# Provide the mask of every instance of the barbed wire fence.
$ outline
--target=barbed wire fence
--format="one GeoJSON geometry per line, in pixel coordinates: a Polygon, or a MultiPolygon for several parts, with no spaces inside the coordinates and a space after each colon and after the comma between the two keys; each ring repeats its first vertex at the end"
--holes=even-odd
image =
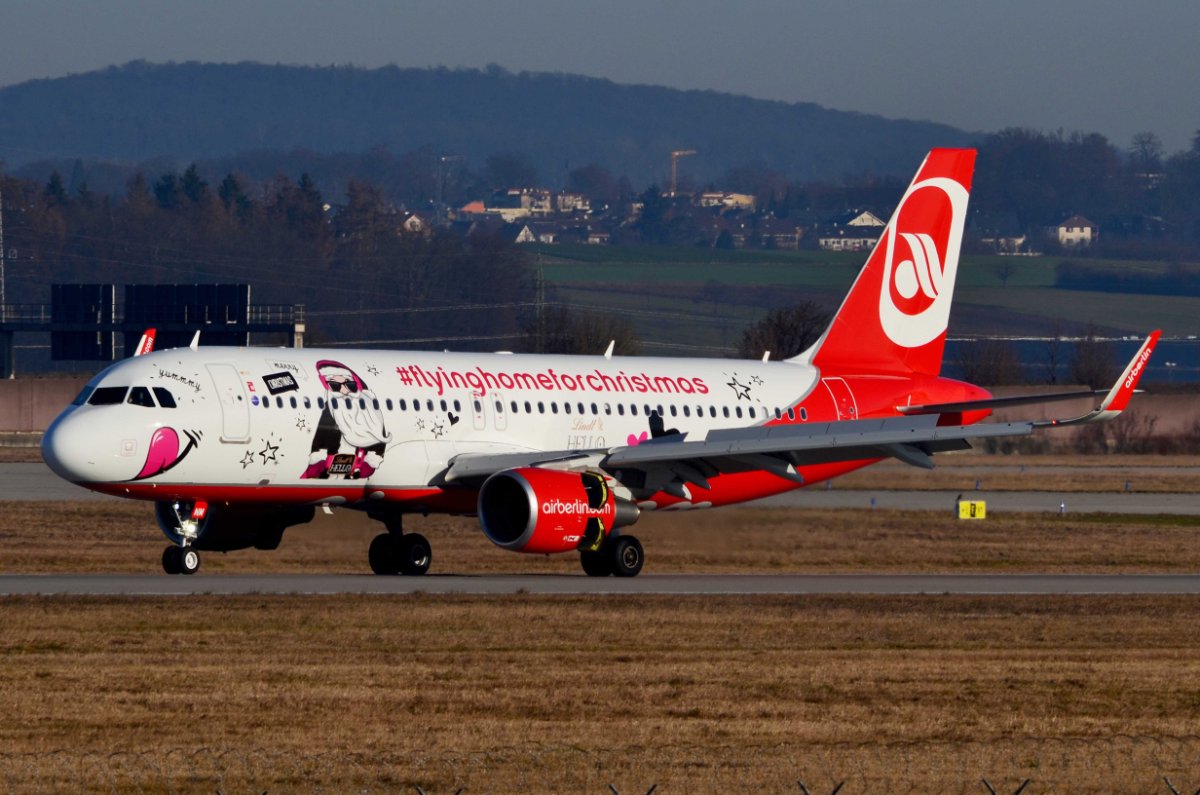
{"type": "Polygon", "coordinates": [[[1171,737],[1117,736],[1102,738],[1024,738],[985,742],[931,742],[744,747],[615,747],[599,752],[566,745],[514,747],[459,754],[418,750],[297,753],[281,750],[206,747],[104,752],[64,749],[32,753],[0,753],[0,788],[7,792],[172,793],[176,792],[243,793],[341,792],[446,795],[453,793],[546,792],[612,795],[790,792],[811,795],[855,795],[859,793],[964,793],[1002,795],[1087,791],[1136,792],[1189,795],[1200,791],[1200,735],[1171,737]]]}

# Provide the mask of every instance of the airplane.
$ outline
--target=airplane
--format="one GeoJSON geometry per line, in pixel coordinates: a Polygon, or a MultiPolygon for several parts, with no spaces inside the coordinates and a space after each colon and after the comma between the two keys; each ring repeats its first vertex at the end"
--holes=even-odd
{"type": "Polygon", "coordinates": [[[422,575],[431,567],[432,547],[426,537],[403,530],[405,514],[441,513],[476,516],[486,538],[502,549],[531,554],[577,553],[586,575],[630,577],[640,573],[646,555],[630,528],[644,511],[710,508],[753,500],[819,483],[887,458],[932,469],[932,454],[971,448],[971,441],[1113,418],[1127,406],[1161,332],[1152,332],[1111,390],[994,398],[984,388],[940,376],[976,151],[936,148],[927,155],[826,331],[806,352],[782,361],[614,356],[612,350],[593,356],[198,346],[155,351],[150,330],[135,355],[101,370],[49,427],[42,442],[43,459],[62,478],[100,493],[154,502],[157,522],[170,542],[161,559],[168,574],[194,574],[203,550],[275,549],[287,528],[310,521],[319,506],[361,510],[384,525],[367,550],[370,568],[379,575],[422,575]],[[1083,396],[1098,398],[1093,411],[1069,419],[980,424],[995,408],[1083,396]]]}

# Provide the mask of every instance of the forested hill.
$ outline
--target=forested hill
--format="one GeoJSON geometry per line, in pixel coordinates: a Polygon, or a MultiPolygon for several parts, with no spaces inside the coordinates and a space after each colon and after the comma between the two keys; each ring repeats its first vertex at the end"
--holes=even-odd
{"type": "Polygon", "coordinates": [[[964,145],[974,136],[946,125],[830,110],[811,103],[789,104],[713,92],[618,84],[605,80],[564,74],[510,73],[497,67],[481,70],[269,66],[258,64],[132,64],[60,78],[33,81],[0,89],[0,155],[11,169],[36,161],[66,158],[103,159],[137,163],[164,156],[178,164],[250,151],[306,149],[324,153],[361,152],[381,146],[398,153],[427,147],[439,154],[462,154],[473,167],[496,153],[525,155],[547,185],[561,182],[568,170],[594,162],[640,186],[667,177],[670,150],[688,148],[700,151],[686,162],[687,173],[702,181],[716,180],[732,168],[754,164],[800,180],[831,179],[862,173],[907,175],[929,147],[964,145]]]}

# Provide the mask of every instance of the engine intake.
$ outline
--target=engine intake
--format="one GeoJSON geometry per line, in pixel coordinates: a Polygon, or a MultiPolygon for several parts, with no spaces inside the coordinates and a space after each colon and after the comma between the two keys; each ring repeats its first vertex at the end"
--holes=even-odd
{"type": "Polygon", "coordinates": [[[602,476],[589,472],[582,473],[532,468],[521,468],[494,473],[480,488],[478,503],[478,515],[484,534],[496,545],[507,550],[539,554],[564,552],[581,549],[598,549],[613,528],[634,524],[641,512],[633,503],[616,499],[602,476]]]}

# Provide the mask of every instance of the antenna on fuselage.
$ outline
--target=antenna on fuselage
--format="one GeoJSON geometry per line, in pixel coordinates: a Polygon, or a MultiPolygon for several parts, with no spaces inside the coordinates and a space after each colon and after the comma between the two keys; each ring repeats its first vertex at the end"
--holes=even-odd
{"type": "Polygon", "coordinates": [[[611,340],[604,354],[604,358],[607,360],[611,360],[614,351],[615,345],[615,339],[611,340]]]}
{"type": "Polygon", "coordinates": [[[771,351],[767,350],[769,351],[765,351],[762,358],[762,362],[767,362],[769,359],[771,351]]]}
{"type": "Polygon", "coordinates": [[[194,351],[198,349],[199,342],[200,336],[200,330],[197,330],[194,335],[189,346],[190,349],[194,351]]]}

